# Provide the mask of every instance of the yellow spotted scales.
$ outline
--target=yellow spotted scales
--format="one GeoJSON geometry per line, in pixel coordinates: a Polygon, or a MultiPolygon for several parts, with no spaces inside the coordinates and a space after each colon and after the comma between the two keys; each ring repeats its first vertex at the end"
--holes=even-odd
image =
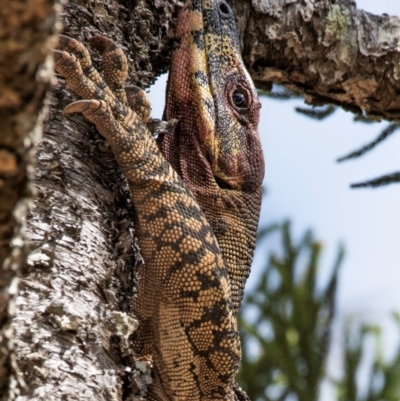
{"type": "Polygon", "coordinates": [[[153,362],[154,380],[148,390],[147,399],[152,401],[246,400],[247,396],[234,381],[240,362],[241,351],[236,319],[253,254],[261,200],[261,184],[264,172],[264,163],[257,129],[260,105],[252,82],[241,60],[238,37],[233,13],[225,1],[207,0],[187,1],[179,16],[167,90],[164,119],[178,118],[174,132],[161,138],[157,144],[146,127],[150,106],[144,92],[136,87],[124,88],[128,67],[125,55],[110,39],[95,36],[90,44],[103,52],[103,77],[93,68],[86,46],[73,39],[61,36],[59,50],[55,52],[55,66],[70,88],[84,99],[68,105],[63,113],[82,112],[109,142],[121,170],[129,184],[137,216],[136,229],[145,264],[138,269],[138,291],[132,308],[141,323],[133,341],[136,357],[153,362]]]}

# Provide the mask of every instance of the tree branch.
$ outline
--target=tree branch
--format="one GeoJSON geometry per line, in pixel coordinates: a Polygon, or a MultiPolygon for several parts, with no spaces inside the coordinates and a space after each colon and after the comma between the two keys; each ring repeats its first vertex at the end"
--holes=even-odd
{"type": "MultiPolygon", "coordinates": [[[[356,113],[364,112],[375,118],[396,119],[400,109],[400,97],[396,96],[400,88],[400,19],[389,15],[376,16],[358,9],[352,0],[321,0],[317,2],[306,0],[229,0],[235,13],[243,47],[243,57],[256,84],[261,89],[270,89],[272,82],[281,84],[290,89],[304,94],[307,103],[314,105],[329,103],[337,104],[356,113]]],[[[127,4],[121,1],[106,0],[83,6],[72,0],[67,7],[64,22],[64,30],[66,34],[84,41],[96,33],[107,32],[110,37],[125,48],[133,66],[132,81],[146,88],[159,74],[168,71],[173,32],[177,16],[182,4],[179,0],[161,0],[157,1],[143,0],[127,4]],[[76,26],[83,27],[79,20],[85,21],[84,29],[77,30],[76,26]]]]}
{"type": "Polygon", "coordinates": [[[256,84],[260,88],[269,87],[272,81],[281,84],[292,90],[303,93],[307,103],[314,105],[333,103],[358,113],[364,112],[373,117],[392,119],[398,118],[400,107],[400,98],[397,94],[400,90],[400,18],[388,15],[376,16],[357,9],[354,1],[348,0],[335,1],[329,0],[312,1],[308,0],[256,0],[244,1],[232,0],[244,39],[244,59],[256,84]]]}

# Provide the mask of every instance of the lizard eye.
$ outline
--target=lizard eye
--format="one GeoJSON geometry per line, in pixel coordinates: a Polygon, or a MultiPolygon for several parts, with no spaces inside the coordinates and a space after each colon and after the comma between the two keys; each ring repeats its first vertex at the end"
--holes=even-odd
{"type": "Polygon", "coordinates": [[[247,95],[244,91],[237,89],[232,93],[232,102],[236,108],[243,109],[247,108],[249,104],[248,99],[246,95],[247,95]]]}

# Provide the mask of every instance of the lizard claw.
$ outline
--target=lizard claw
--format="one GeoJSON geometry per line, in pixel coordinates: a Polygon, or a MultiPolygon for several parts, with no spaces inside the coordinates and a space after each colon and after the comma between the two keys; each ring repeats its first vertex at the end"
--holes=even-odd
{"type": "MultiPolygon", "coordinates": [[[[102,59],[104,74],[104,79],[93,66],[87,49],[80,41],[61,35],[59,41],[59,49],[54,52],[55,69],[64,77],[68,86],[77,94],[84,99],[97,99],[104,102],[107,106],[108,119],[112,118],[116,119],[116,124],[121,126],[124,131],[131,132],[132,126],[137,120],[137,115],[144,123],[148,120],[150,112],[150,103],[145,92],[139,88],[125,91],[124,86],[128,71],[127,59],[123,51],[110,39],[100,36],[92,38],[91,42],[95,48],[99,49],[103,55],[102,59]]],[[[92,107],[97,107],[98,103],[86,104],[68,108],[64,111],[64,115],[84,109],[87,114],[92,107]],[[89,109],[84,108],[89,105],[89,109]]],[[[87,115],[88,119],[96,124],[99,131],[103,134],[104,130],[99,129],[99,120],[95,121],[87,115]]]]}
{"type": "Polygon", "coordinates": [[[104,101],[100,101],[95,99],[91,100],[81,100],[71,103],[66,106],[62,112],[63,117],[64,116],[68,114],[76,113],[80,113],[84,114],[90,111],[90,112],[94,112],[98,110],[102,110],[102,108],[104,113],[107,108],[107,107],[104,101]]]}
{"type": "Polygon", "coordinates": [[[74,55],[62,50],[53,50],[53,56],[55,63],[57,71],[62,69],[62,64],[67,64],[68,68],[69,67],[76,62],[76,58],[74,55]]]}
{"type": "Polygon", "coordinates": [[[58,39],[59,41],[59,47],[62,49],[67,49],[71,51],[76,49],[78,47],[79,43],[78,41],[74,39],[64,35],[59,35],[58,39]]]}
{"type": "Polygon", "coordinates": [[[103,100],[92,99],[90,100],[80,100],[72,103],[66,106],[63,111],[63,115],[75,113],[81,113],[91,122],[95,124],[97,129],[102,136],[107,139],[112,147],[121,143],[121,140],[126,139],[129,135],[128,133],[114,117],[108,104],[103,100]]]}
{"type": "Polygon", "coordinates": [[[90,76],[93,81],[101,80],[101,78],[97,72],[92,65],[90,55],[86,47],[81,43],[75,39],[69,37],[64,35],[60,35],[59,38],[59,46],[58,44],[59,49],[69,53],[73,54],[79,62],[85,72],[85,74],[90,76]]]}
{"type": "Polygon", "coordinates": [[[115,43],[115,42],[104,36],[99,35],[92,37],[89,41],[90,45],[101,52],[102,54],[116,50],[118,47],[115,43]]]}

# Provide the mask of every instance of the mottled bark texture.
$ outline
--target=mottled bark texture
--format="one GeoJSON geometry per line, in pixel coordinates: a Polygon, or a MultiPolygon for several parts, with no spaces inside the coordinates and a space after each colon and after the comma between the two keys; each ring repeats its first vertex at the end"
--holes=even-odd
{"type": "Polygon", "coordinates": [[[15,321],[19,365],[28,386],[28,392],[18,400],[59,400],[67,398],[81,400],[122,400],[125,390],[134,378],[130,368],[134,366],[128,340],[138,324],[129,313],[134,284],[133,279],[133,254],[135,250],[132,233],[132,206],[124,204],[129,201],[128,192],[118,172],[115,161],[105,142],[88,122],[78,116],[67,119],[62,118],[60,110],[74,99],[59,86],[51,102],[51,112],[44,126],[44,136],[38,149],[36,181],[39,194],[27,220],[27,232],[31,247],[26,266],[22,274],[15,321]]]}
{"type": "Polygon", "coordinates": [[[53,78],[53,72],[51,52],[56,40],[57,15],[60,10],[53,0],[28,0],[24,1],[2,0],[0,10],[0,119],[1,123],[0,134],[0,400],[13,400],[24,390],[24,381],[16,366],[15,348],[11,323],[15,310],[15,301],[18,284],[17,274],[25,260],[26,255],[23,234],[23,219],[32,196],[31,180],[33,176],[33,149],[41,134],[41,124],[45,111],[43,107],[47,90],[53,78]]]}
{"type": "MultiPolygon", "coordinates": [[[[134,361],[128,341],[137,324],[129,308],[134,286],[134,260],[140,260],[134,238],[132,223],[134,213],[129,194],[109,149],[90,124],[80,116],[62,118],[60,110],[73,99],[61,79],[53,97],[38,154],[36,181],[39,195],[27,219],[27,234],[31,244],[27,263],[21,274],[21,291],[17,304],[15,324],[18,359],[28,389],[18,400],[128,400],[141,393],[149,377],[147,366],[134,361]]],[[[274,81],[305,93],[308,101],[315,104],[326,101],[335,102],[357,111],[363,109],[380,117],[393,118],[397,115],[397,42],[399,21],[393,17],[374,17],[356,10],[352,2],[297,0],[232,0],[239,26],[246,62],[259,87],[266,88],[274,81]]],[[[63,17],[64,33],[85,42],[98,33],[113,39],[125,49],[131,65],[130,81],[146,88],[157,76],[168,69],[173,32],[177,15],[183,3],[177,0],[93,0],[74,0],[65,6],[63,17]]],[[[21,74],[35,74],[40,59],[36,53],[41,39],[36,36],[25,56],[13,58],[6,53],[8,68],[0,71],[5,89],[15,80],[15,89],[0,96],[3,131],[17,132],[3,146],[5,135],[1,136],[0,160],[1,190],[0,215],[4,222],[1,242],[4,258],[10,254],[10,240],[14,235],[14,250],[6,265],[8,275],[1,275],[3,289],[8,285],[20,260],[22,242],[18,233],[24,202],[16,204],[18,197],[30,195],[26,189],[27,174],[24,165],[31,141],[24,141],[21,132],[33,131],[44,88],[32,89],[32,84],[24,81],[21,74]]],[[[8,335],[1,337],[0,369],[11,372],[8,335]]],[[[1,321],[9,329],[9,310],[3,307],[14,287],[0,293],[1,321]]],[[[9,0],[9,7],[2,7],[1,14],[15,4],[29,12],[28,2],[9,0]]],[[[36,14],[45,14],[49,3],[37,0],[36,14]]],[[[35,27],[51,34],[50,19],[35,27]]],[[[0,33],[8,30],[0,23],[0,33]]],[[[1,57],[5,53],[0,43],[1,57]]],[[[100,59],[93,53],[94,62],[100,59]]]]}
{"type": "MultiPolygon", "coordinates": [[[[25,391],[17,400],[125,400],[141,393],[150,377],[146,364],[133,361],[129,338],[138,325],[130,312],[134,286],[134,266],[140,259],[133,235],[134,212],[128,189],[118,170],[113,156],[105,141],[96,133],[94,127],[79,115],[63,118],[60,111],[75,99],[66,89],[61,78],[50,103],[50,113],[44,125],[43,139],[38,147],[35,185],[39,194],[27,218],[26,234],[30,242],[30,250],[25,267],[21,273],[20,293],[18,298],[14,323],[18,363],[26,385],[25,391]]],[[[131,80],[148,84],[154,77],[151,65],[163,57],[156,51],[160,36],[166,36],[162,21],[173,16],[160,10],[161,22],[139,4],[129,9],[115,1],[93,2],[71,2],[66,5],[62,18],[65,33],[84,41],[97,34],[107,35],[123,45],[128,52],[132,52],[131,63],[137,67],[138,73],[131,69],[131,80]]],[[[165,54],[170,47],[164,46],[165,54]]]]}
{"type": "MultiPolygon", "coordinates": [[[[400,19],[395,16],[376,16],[357,9],[354,0],[229,0],[235,12],[243,48],[243,57],[256,85],[261,89],[269,89],[274,81],[290,89],[303,93],[307,103],[315,105],[335,103],[356,113],[365,113],[378,118],[397,119],[400,108],[400,99],[397,93],[400,89],[400,19]]],[[[122,43],[133,61],[137,74],[135,80],[145,86],[153,81],[154,76],[168,69],[171,40],[177,14],[182,4],[179,0],[161,1],[141,0],[129,3],[121,1],[117,7],[112,7],[110,1],[96,2],[90,7],[85,8],[77,3],[70,3],[69,17],[66,27],[67,33],[84,40],[94,32],[88,26],[81,28],[83,21],[94,25],[97,31],[107,32],[112,38],[122,43]],[[121,25],[115,21],[125,19],[125,24],[121,25]]]]}
{"type": "MultiPolygon", "coordinates": [[[[397,119],[400,111],[400,98],[397,94],[400,90],[400,21],[397,17],[385,15],[375,16],[356,8],[355,2],[350,0],[337,1],[333,0],[252,0],[250,12],[241,24],[244,40],[244,59],[257,86],[261,88],[267,86],[269,82],[274,82],[305,94],[306,103],[316,105],[332,102],[358,113],[364,112],[371,116],[381,117],[389,119],[397,119]]],[[[250,7],[249,2],[233,0],[237,9],[241,8],[241,12],[250,7]]]]}

